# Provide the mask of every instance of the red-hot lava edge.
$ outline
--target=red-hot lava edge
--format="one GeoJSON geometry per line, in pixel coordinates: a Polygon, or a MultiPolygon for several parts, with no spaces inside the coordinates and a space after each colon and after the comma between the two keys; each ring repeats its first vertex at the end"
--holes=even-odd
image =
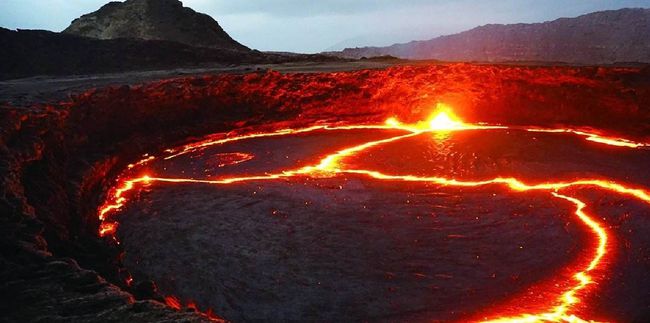
{"type": "MultiPolygon", "coordinates": [[[[501,129],[511,129],[516,128],[529,131],[558,132],[573,134],[597,143],[637,149],[650,147],[649,143],[636,142],[621,138],[609,137],[572,129],[553,129],[527,128],[464,123],[444,105],[438,105],[438,111],[427,120],[413,124],[404,124],[393,118],[388,119],[385,124],[340,125],[336,126],[320,125],[296,129],[286,129],[265,133],[248,133],[222,139],[201,141],[175,149],[168,149],[165,158],[169,159],[214,145],[260,137],[285,136],[319,130],[376,129],[392,129],[404,131],[404,134],[385,139],[368,142],[334,152],[322,158],[318,164],[300,167],[270,174],[249,175],[208,180],[188,178],[164,178],[149,174],[130,177],[126,175],[118,179],[117,185],[110,190],[108,198],[99,209],[98,215],[101,222],[99,235],[116,239],[115,234],[119,224],[109,217],[128,202],[128,193],[139,185],[153,182],[176,183],[198,183],[224,185],[240,182],[274,180],[302,176],[321,177],[331,177],[348,174],[363,175],[376,180],[416,182],[424,182],[447,186],[473,187],[491,185],[503,185],[515,192],[534,190],[549,191],[549,197],[561,199],[575,206],[575,215],[593,235],[593,247],[585,252],[584,259],[565,269],[571,275],[558,278],[552,283],[533,286],[541,292],[554,296],[535,304],[519,304],[515,306],[522,311],[515,313],[494,311],[482,314],[479,321],[494,322],[534,322],[543,321],[588,322],[573,313],[583,297],[595,291],[597,282],[605,270],[603,261],[612,242],[606,228],[588,210],[587,203],[561,191],[574,187],[593,187],[629,196],[650,204],[650,191],[609,180],[584,178],[568,182],[527,183],[524,179],[498,177],[482,181],[467,181],[449,178],[416,176],[400,174],[389,174],[367,169],[349,169],[342,166],[341,159],[361,153],[369,148],[411,137],[428,132],[501,129]],[[547,308],[542,312],[526,311],[531,306],[535,308],[547,308]]],[[[167,296],[166,301],[169,306],[179,310],[184,304],[175,296],[167,296]]],[[[144,159],[128,167],[132,168],[147,163],[157,157],[147,155],[144,159]]],[[[184,306],[196,309],[196,305],[190,302],[184,306]]]]}

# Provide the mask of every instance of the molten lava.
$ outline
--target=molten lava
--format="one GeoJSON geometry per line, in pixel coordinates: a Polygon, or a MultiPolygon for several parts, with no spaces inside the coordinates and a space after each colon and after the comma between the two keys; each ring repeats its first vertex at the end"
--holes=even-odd
{"type": "MultiPolygon", "coordinates": [[[[581,187],[592,187],[631,197],[650,204],[650,192],[645,189],[631,187],[625,184],[603,179],[582,178],[565,182],[529,183],[518,178],[500,177],[478,181],[429,176],[418,176],[406,174],[386,174],[376,170],[347,168],[342,162],[345,158],[361,154],[370,148],[398,141],[424,133],[429,133],[471,130],[510,129],[506,126],[470,124],[464,123],[447,105],[439,104],[430,118],[415,124],[404,124],[393,118],[388,119],[384,125],[348,125],[338,126],[320,125],[297,129],[286,129],[265,133],[249,133],[236,136],[198,142],[176,149],[169,149],[165,159],[170,159],[211,146],[247,139],[277,136],[290,136],[320,130],[388,129],[401,131],[404,133],[385,139],[370,141],[324,155],[317,164],[298,167],[269,174],[255,174],[213,179],[178,178],[166,178],[153,175],[125,176],[120,179],[118,185],[111,190],[107,200],[99,209],[99,218],[102,222],[99,236],[114,236],[118,223],[110,219],[110,215],[128,202],[127,194],[139,185],[152,182],[173,183],[198,183],[224,185],[240,182],[272,180],[302,176],[313,177],[334,177],[347,174],[365,175],[370,179],[397,182],[423,182],[446,186],[473,187],[492,185],[501,185],[510,189],[513,193],[533,190],[549,192],[549,197],[567,201],[575,206],[574,214],[590,231],[594,242],[593,247],[585,253],[587,261],[569,268],[573,279],[553,287],[542,284],[535,287],[540,291],[555,294],[552,299],[542,300],[530,308],[548,308],[541,312],[527,312],[528,306],[520,305],[521,313],[509,313],[489,312],[482,316],[486,322],[536,322],[540,321],[561,322],[584,322],[585,320],[576,316],[574,311],[585,295],[592,293],[597,289],[597,280],[603,278],[593,273],[604,271],[603,260],[606,256],[611,239],[605,226],[598,221],[596,216],[588,213],[589,205],[564,191],[570,188],[581,187]]],[[[567,133],[583,137],[587,140],[601,144],[636,149],[647,147],[648,143],[640,143],[620,138],[613,138],[573,129],[552,129],[524,128],[528,131],[567,133]]],[[[168,305],[179,310],[182,306],[179,300],[171,296],[166,299],[168,305]]],[[[132,165],[143,165],[152,160],[154,156],[146,156],[143,160],[132,165]]],[[[253,158],[237,155],[235,161],[253,158]]]]}
{"type": "Polygon", "coordinates": [[[466,125],[453,113],[449,107],[441,103],[440,102],[437,106],[436,110],[428,122],[429,129],[434,131],[439,130],[457,130],[461,129],[466,128],[466,125]]]}

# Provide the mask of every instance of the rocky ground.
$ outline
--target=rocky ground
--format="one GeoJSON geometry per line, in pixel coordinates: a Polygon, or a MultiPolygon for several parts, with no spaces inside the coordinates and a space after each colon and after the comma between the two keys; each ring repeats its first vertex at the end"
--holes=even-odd
{"type": "MultiPolygon", "coordinates": [[[[649,135],[650,80],[647,69],[496,66],[460,64],[400,66],[386,69],[323,73],[284,73],[263,71],[245,74],[238,73],[189,75],[177,75],[187,71],[91,76],[79,78],[16,80],[2,83],[0,141],[1,286],[3,319],[7,321],[118,321],[206,320],[205,316],[192,312],[179,312],[155,302],[160,297],[151,286],[124,286],[120,247],[108,240],[98,239],[96,210],[105,192],[121,169],[144,153],[176,145],[194,136],[246,127],[276,127],[312,123],[319,120],[364,122],[384,120],[388,115],[397,115],[406,121],[417,120],[428,114],[436,102],[445,102],[455,107],[467,120],[521,124],[591,126],[639,137],[649,135]]],[[[304,67],[288,66],[286,71],[296,72],[304,67]]],[[[317,65],[306,68],[313,71],[323,69],[317,65]]]]}
{"type": "Polygon", "coordinates": [[[161,69],[149,71],[135,71],[100,74],[95,74],[64,76],[50,76],[46,75],[6,80],[0,81],[0,102],[4,102],[16,107],[28,107],[34,104],[45,103],[56,103],[67,100],[90,89],[124,85],[133,86],[144,83],[174,78],[193,77],[205,75],[229,73],[238,74],[266,71],[270,69],[284,73],[296,72],[311,73],[358,70],[363,69],[377,69],[384,68],[397,64],[394,60],[374,61],[332,62],[328,63],[314,62],[300,62],[276,64],[245,64],[241,65],[235,64],[227,66],[219,65],[211,67],[180,68],[172,69],[161,69]]]}

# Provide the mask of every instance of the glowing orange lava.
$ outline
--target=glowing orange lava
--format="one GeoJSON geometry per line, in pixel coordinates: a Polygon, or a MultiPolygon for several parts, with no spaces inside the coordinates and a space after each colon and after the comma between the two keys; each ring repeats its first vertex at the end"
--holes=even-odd
{"type": "MultiPolygon", "coordinates": [[[[121,179],[118,185],[110,191],[107,201],[98,209],[101,222],[99,236],[113,236],[117,228],[117,223],[109,219],[109,214],[123,207],[127,202],[126,193],[134,189],[137,184],[154,182],[171,183],[198,183],[222,185],[240,182],[281,179],[299,176],[322,177],[331,177],[348,174],[360,175],[377,180],[409,182],[424,182],[445,186],[474,187],[490,185],[502,185],[514,192],[519,192],[535,190],[549,192],[549,196],[567,201],[575,205],[575,215],[592,233],[595,243],[588,262],[582,267],[573,272],[573,282],[568,282],[567,288],[557,291],[554,299],[548,300],[548,310],[540,313],[523,313],[503,316],[498,313],[489,316],[494,318],[484,320],[488,322],[537,322],[541,321],[558,322],[587,322],[575,315],[572,311],[582,295],[594,288],[586,288],[595,282],[592,272],[601,267],[603,259],[607,254],[607,247],[610,239],[607,230],[595,218],[586,211],[587,203],[559,191],[573,187],[594,187],[631,197],[650,204],[650,192],[644,189],[631,187],[614,181],[587,178],[566,182],[527,183],[519,179],[498,177],[489,180],[473,181],[465,181],[451,178],[397,174],[385,174],[374,170],[345,168],[341,162],[344,158],[352,156],[370,148],[429,132],[434,133],[444,131],[459,131],[471,129],[505,129],[510,128],[505,126],[490,126],[464,123],[446,105],[439,105],[429,120],[413,124],[403,124],[393,118],[388,119],[384,125],[359,125],[333,126],[321,125],[298,129],[287,129],[266,133],[245,134],[233,137],[204,141],[168,151],[167,159],[215,145],[254,138],[289,135],[319,130],[376,129],[388,129],[401,130],[406,133],[388,138],[369,142],[339,150],[324,157],[317,164],[279,172],[274,174],[251,175],[218,179],[164,178],[147,175],[121,179]]],[[[586,132],[568,129],[552,129],[524,128],[528,131],[570,133],[584,137],[588,140],[603,144],[631,148],[648,147],[648,143],[638,143],[620,138],[612,138],[586,132]]],[[[181,303],[176,298],[167,297],[167,304],[174,308],[181,308],[181,303]]],[[[142,165],[153,159],[153,157],[147,157],[136,164],[142,165]]]]}
{"type": "Polygon", "coordinates": [[[633,148],[646,147],[650,147],[650,144],[646,143],[641,143],[622,138],[602,136],[594,133],[589,133],[589,132],[571,129],[554,129],[532,128],[528,128],[527,131],[534,132],[559,133],[572,133],[580,136],[585,137],[586,140],[607,145],[614,146],[633,148]]]}
{"type": "Polygon", "coordinates": [[[174,296],[169,295],[171,296],[165,296],[165,303],[172,308],[178,310],[180,310],[182,307],[180,300],[174,296]]]}
{"type": "Polygon", "coordinates": [[[509,128],[505,126],[493,125],[471,124],[463,122],[453,111],[450,107],[439,102],[433,112],[427,120],[421,121],[414,124],[403,124],[395,118],[388,118],[385,123],[388,126],[394,129],[399,129],[416,133],[427,132],[444,132],[464,130],[470,130],[505,129],[509,128]]]}
{"type": "Polygon", "coordinates": [[[463,129],[466,125],[445,105],[440,102],[437,106],[436,111],[428,121],[429,129],[434,130],[454,130],[463,129]]]}

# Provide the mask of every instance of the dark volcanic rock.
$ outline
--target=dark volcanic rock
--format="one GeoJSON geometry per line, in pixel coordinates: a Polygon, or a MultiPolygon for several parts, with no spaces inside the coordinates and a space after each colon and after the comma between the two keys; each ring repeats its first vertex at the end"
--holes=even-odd
{"type": "Polygon", "coordinates": [[[272,60],[269,56],[256,51],[244,51],[229,49],[194,47],[170,41],[127,39],[103,40],[37,30],[22,30],[16,31],[0,28],[0,63],[0,79],[6,79],[37,75],[66,75],[169,68],[174,67],[188,67],[209,64],[238,64],[244,62],[260,62],[272,60]]]}
{"type": "Polygon", "coordinates": [[[173,41],[197,47],[210,47],[246,51],[250,49],[232,39],[219,25],[213,18],[205,14],[198,13],[191,9],[184,7],[181,1],[175,0],[128,0],[124,2],[110,2],[98,10],[74,20],[70,26],[63,31],[63,33],[101,39],[132,38],[150,40],[162,40],[173,41]]]}
{"type": "Polygon", "coordinates": [[[212,68],[243,64],[298,62],[339,62],[344,60],[331,56],[298,54],[292,55],[265,53],[254,50],[246,50],[222,48],[194,47],[176,42],[163,40],[113,39],[104,40],[39,30],[21,30],[15,31],[0,27],[0,80],[40,75],[73,75],[131,71],[140,71],[182,68],[212,68]]]}
{"type": "Polygon", "coordinates": [[[626,62],[650,62],[650,9],[620,9],[620,10],[597,12],[573,18],[563,18],[544,23],[499,25],[494,24],[482,26],[457,34],[385,47],[348,48],[336,54],[343,57],[356,58],[389,55],[412,59],[434,59],[450,61],[474,61],[493,62],[518,61],[561,62],[583,64],[606,64],[626,62]]]}

